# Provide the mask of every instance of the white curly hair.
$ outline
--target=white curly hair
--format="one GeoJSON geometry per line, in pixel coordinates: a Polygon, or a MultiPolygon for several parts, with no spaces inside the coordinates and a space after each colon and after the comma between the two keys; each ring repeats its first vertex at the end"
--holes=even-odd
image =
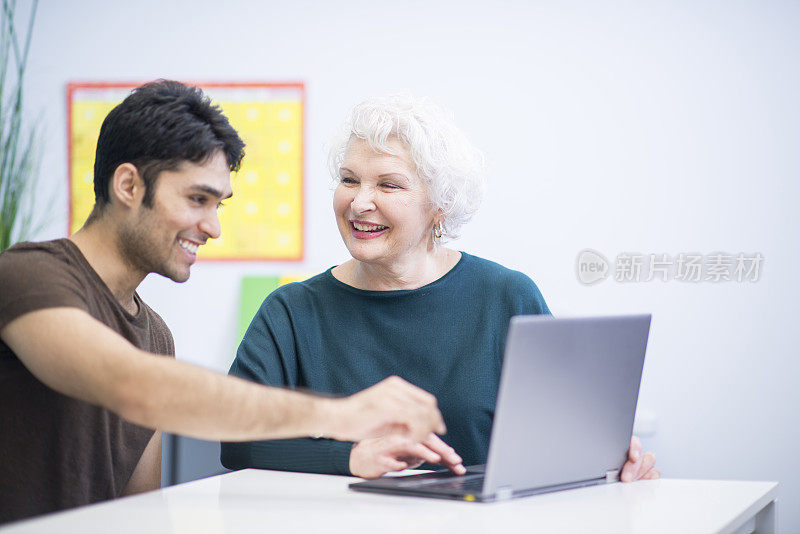
{"type": "Polygon", "coordinates": [[[443,109],[426,98],[416,98],[407,94],[393,94],[371,98],[355,106],[343,126],[341,131],[331,143],[329,153],[329,168],[334,181],[341,179],[339,173],[350,139],[357,138],[365,140],[373,150],[388,154],[393,154],[387,142],[390,136],[396,136],[407,148],[416,166],[417,174],[426,186],[431,203],[442,212],[444,219],[442,223],[443,239],[454,239],[459,236],[462,225],[469,221],[480,205],[485,191],[486,164],[483,154],[472,145],[466,137],[454,124],[451,118],[443,109]]]}

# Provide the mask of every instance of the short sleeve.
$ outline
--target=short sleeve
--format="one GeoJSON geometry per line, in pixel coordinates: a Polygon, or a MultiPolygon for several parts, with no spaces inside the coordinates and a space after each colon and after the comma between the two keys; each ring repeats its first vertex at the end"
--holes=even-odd
{"type": "Polygon", "coordinates": [[[88,305],[83,295],[85,291],[78,279],[65,267],[64,263],[58,256],[42,251],[17,245],[0,254],[0,329],[23,314],[41,309],[57,307],[74,307],[88,311],[88,305]]]}

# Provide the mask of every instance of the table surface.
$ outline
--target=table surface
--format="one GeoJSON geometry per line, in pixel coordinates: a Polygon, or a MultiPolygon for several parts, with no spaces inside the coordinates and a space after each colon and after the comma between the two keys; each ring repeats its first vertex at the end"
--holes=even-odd
{"type": "Polygon", "coordinates": [[[573,532],[628,533],[727,533],[735,531],[757,512],[777,497],[777,483],[733,481],[664,479],[626,484],[616,483],[534,496],[496,503],[478,503],[360,493],[348,490],[347,484],[355,479],[347,477],[254,470],[248,469],[10,525],[0,530],[4,534],[52,532],[71,533],[158,533],[337,532],[438,533],[456,531],[463,533],[530,532],[562,533],[573,532]]]}

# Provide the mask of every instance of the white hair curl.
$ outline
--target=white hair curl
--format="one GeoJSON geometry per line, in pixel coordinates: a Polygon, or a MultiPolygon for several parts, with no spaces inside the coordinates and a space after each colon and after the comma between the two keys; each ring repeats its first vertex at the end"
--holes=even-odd
{"type": "Polygon", "coordinates": [[[470,220],[479,207],[484,194],[486,167],[483,154],[473,146],[444,110],[426,98],[416,98],[406,94],[393,94],[371,98],[354,107],[350,115],[343,125],[342,130],[333,141],[329,153],[329,166],[332,177],[339,181],[339,173],[350,139],[357,138],[365,140],[373,150],[388,154],[393,154],[386,140],[391,136],[396,136],[408,149],[416,166],[417,174],[427,187],[430,200],[443,214],[443,238],[458,238],[461,226],[470,220]]]}

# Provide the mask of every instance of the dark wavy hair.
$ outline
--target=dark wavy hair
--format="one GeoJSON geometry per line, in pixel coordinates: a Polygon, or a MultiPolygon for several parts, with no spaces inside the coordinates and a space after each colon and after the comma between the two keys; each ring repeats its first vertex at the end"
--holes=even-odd
{"type": "Polygon", "coordinates": [[[97,145],[94,169],[95,208],[90,216],[91,221],[110,201],[109,183],[119,164],[130,163],[137,168],[145,183],[144,205],[151,207],[156,183],[161,171],[174,170],[183,162],[203,163],[219,150],[224,153],[231,172],[238,171],[244,156],[244,143],[219,107],[213,104],[200,88],[168,80],[158,80],[138,87],[108,114],[101,127],[97,145]]]}

